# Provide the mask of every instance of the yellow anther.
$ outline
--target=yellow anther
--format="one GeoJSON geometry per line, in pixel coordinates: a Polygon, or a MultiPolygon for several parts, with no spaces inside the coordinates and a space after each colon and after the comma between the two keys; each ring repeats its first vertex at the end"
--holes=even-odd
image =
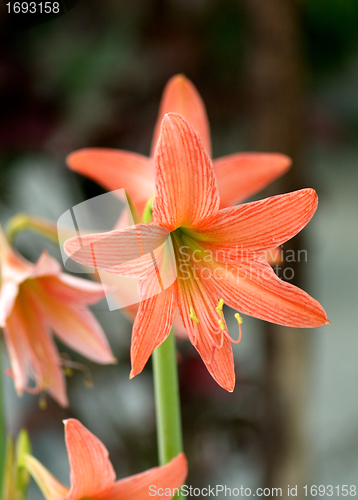
{"type": "Polygon", "coordinates": [[[237,313],[236,312],[235,317],[237,320],[239,325],[240,325],[244,322],[243,321],[239,313],[237,313]]]}
{"type": "Polygon", "coordinates": [[[197,317],[193,308],[194,307],[190,307],[190,317],[195,323],[199,323],[199,321],[197,317]]]}
{"type": "Polygon", "coordinates": [[[47,409],[47,403],[46,399],[44,395],[41,395],[39,399],[39,406],[41,410],[43,410],[47,409]]]}
{"type": "Polygon", "coordinates": [[[219,318],[218,323],[222,331],[226,330],[225,329],[225,325],[222,319],[220,319],[219,318]]]}
{"type": "Polygon", "coordinates": [[[91,378],[86,377],[85,380],[85,384],[88,388],[92,388],[93,386],[93,382],[91,378]]]}
{"type": "Polygon", "coordinates": [[[72,377],[74,373],[72,369],[68,367],[64,367],[63,371],[64,371],[65,376],[70,377],[72,377]]]}
{"type": "Polygon", "coordinates": [[[219,316],[221,317],[225,316],[223,314],[223,311],[218,307],[215,308],[215,309],[219,316]]]}
{"type": "Polygon", "coordinates": [[[218,303],[218,305],[215,309],[218,314],[221,318],[225,316],[224,315],[222,309],[223,311],[224,300],[222,299],[220,299],[218,303]]]}

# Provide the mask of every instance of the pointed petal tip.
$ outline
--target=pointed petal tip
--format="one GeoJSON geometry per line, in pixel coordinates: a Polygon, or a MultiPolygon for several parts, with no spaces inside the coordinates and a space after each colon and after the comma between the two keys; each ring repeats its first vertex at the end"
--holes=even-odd
{"type": "Polygon", "coordinates": [[[162,121],[162,129],[164,124],[165,123],[171,121],[173,117],[173,115],[176,116],[177,114],[178,113],[169,112],[165,114],[162,121]]]}
{"type": "Polygon", "coordinates": [[[73,418],[70,418],[62,420],[63,423],[65,428],[66,429],[72,426],[76,426],[79,422],[79,421],[73,418]]]}
{"type": "Polygon", "coordinates": [[[100,364],[106,365],[109,364],[117,365],[118,363],[118,359],[114,356],[113,356],[111,352],[106,352],[102,357],[102,359],[97,358],[97,362],[100,364]]]}
{"type": "Polygon", "coordinates": [[[292,159],[288,156],[284,154],[278,153],[277,153],[282,159],[282,163],[286,165],[287,167],[285,168],[289,168],[292,164],[293,163],[292,159]]]}
{"type": "Polygon", "coordinates": [[[236,377],[234,376],[232,380],[231,380],[226,384],[223,387],[227,392],[232,393],[234,391],[236,382],[236,377]]]}
{"type": "Polygon", "coordinates": [[[129,379],[131,380],[135,377],[141,373],[144,367],[144,365],[142,366],[138,366],[138,364],[135,359],[133,362],[133,365],[130,372],[129,379]]]}
{"type": "Polygon", "coordinates": [[[76,171],[76,167],[78,166],[80,162],[78,161],[82,154],[87,152],[89,150],[87,149],[80,149],[73,152],[72,152],[68,155],[67,156],[65,160],[67,165],[73,170],[76,171]]]}
{"type": "Polygon", "coordinates": [[[158,118],[156,124],[153,139],[151,156],[154,156],[158,138],[160,134],[161,124],[165,113],[170,112],[176,112],[188,120],[201,137],[205,148],[209,155],[211,151],[211,145],[209,125],[204,103],[203,102],[198,91],[192,82],[183,74],[178,74],[170,78],[165,87],[161,101],[158,118]]]}
{"type": "Polygon", "coordinates": [[[331,324],[331,323],[328,319],[325,311],[321,305],[321,304],[318,303],[319,311],[320,315],[320,319],[317,323],[312,326],[315,327],[323,326],[331,324]]]}
{"type": "Polygon", "coordinates": [[[284,154],[280,153],[268,153],[266,154],[268,158],[272,158],[272,160],[275,160],[275,167],[280,170],[281,170],[282,173],[286,172],[292,165],[293,161],[290,157],[284,154]]]}
{"type": "Polygon", "coordinates": [[[162,127],[163,129],[163,125],[167,123],[167,122],[184,121],[189,122],[183,116],[178,113],[174,112],[169,112],[164,115],[162,123],[162,127]]]}
{"type": "Polygon", "coordinates": [[[58,398],[56,399],[59,405],[63,408],[68,408],[69,406],[69,401],[67,395],[64,395],[64,397],[58,398]]]}
{"type": "Polygon", "coordinates": [[[168,87],[177,83],[183,83],[189,80],[187,78],[184,73],[180,73],[176,75],[175,75],[168,81],[167,86],[168,87]]]}
{"type": "Polygon", "coordinates": [[[74,418],[63,419],[62,421],[64,425],[65,430],[65,434],[69,433],[68,432],[68,431],[72,432],[73,431],[82,431],[83,429],[87,430],[84,426],[78,419],[74,418]]]}
{"type": "Polygon", "coordinates": [[[306,188],[301,191],[308,194],[307,195],[311,197],[313,201],[315,201],[316,205],[318,202],[318,196],[316,191],[312,188],[306,188]]]}

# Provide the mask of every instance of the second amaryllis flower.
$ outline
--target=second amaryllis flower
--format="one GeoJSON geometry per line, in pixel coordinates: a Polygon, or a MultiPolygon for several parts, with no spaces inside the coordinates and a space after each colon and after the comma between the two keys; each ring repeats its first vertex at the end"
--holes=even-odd
{"type": "Polygon", "coordinates": [[[326,313],[319,303],[302,290],[279,279],[265,259],[265,252],[282,244],[294,236],[309,222],[317,207],[317,196],[314,190],[307,189],[221,210],[217,182],[213,167],[199,136],[183,117],[173,113],[164,117],[155,155],[156,175],[156,193],[153,209],[153,222],[107,233],[84,236],[79,242],[77,238],[66,241],[65,249],[74,260],[84,265],[93,265],[94,259],[97,267],[118,274],[142,278],[141,290],[142,300],[134,324],[131,350],[132,376],[140,373],[154,349],[164,341],[169,333],[177,306],[190,340],[200,354],[210,373],[221,386],[230,391],[234,389],[235,379],[231,341],[222,311],[224,303],[241,312],[273,323],[298,327],[315,327],[327,323],[326,313]],[[150,261],[150,250],[160,246],[166,239],[169,233],[174,250],[177,279],[174,284],[154,295],[156,276],[146,270],[150,261]],[[138,256],[138,246],[143,249],[143,258],[126,264],[132,252],[132,259],[138,256]]]}
{"type": "Polygon", "coordinates": [[[68,402],[60,357],[49,330],[53,331],[61,341],[88,358],[99,363],[111,363],[115,362],[104,333],[98,322],[87,306],[95,303],[104,298],[103,286],[98,284],[62,273],[59,263],[44,251],[36,264],[29,262],[11,248],[0,228],[0,257],[1,279],[0,302],[0,325],[4,330],[4,336],[11,363],[11,374],[14,379],[16,390],[20,396],[25,391],[36,393],[46,390],[61,406],[67,406],[68,402]],[[35,380],[35,386],[29,387],[28,378],[35,380]]]}

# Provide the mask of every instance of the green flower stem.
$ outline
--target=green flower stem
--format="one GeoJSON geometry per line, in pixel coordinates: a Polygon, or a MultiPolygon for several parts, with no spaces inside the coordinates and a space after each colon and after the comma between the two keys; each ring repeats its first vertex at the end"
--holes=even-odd
{"type": "Polygon", "coordinates": [[[56,224],[52,222],[45,219],[40,218],[31,216],[23,213],[20,213],[11,218],[8,222],[6,226],[6,232],[9,242],[12,243],[15,235],[19,232],[26,230],[30,230],[42,236],[56,244],[58,244],[57,228],[56,224]]]}
{"type": "MultiPolygon", "coordinates": [[[[154,387],[158,449],[159,459],[159,464],[164,465],[183,451],[181,418],[177,363],[176,354],[174,330],[172,329],[167,339],[158,347],[154,351],[152,355],[154,387]]],[[[142,218],[143,222],[152,222],[152,210],[154,199],[154,195],[147,203],[142,218]]],[[[174,498],[182,498],[180,494],[174,498]]]]}
{"type": "Polygon", "coordinates": [[[152,356],[153,364],[154,390],[155,396],[156,414],[159,461],[160,465],[166,464],[183,450],[179,392],[176,355],[174,330],[173,332],[173,328],[167,339],[154,351],[152,356]]]}

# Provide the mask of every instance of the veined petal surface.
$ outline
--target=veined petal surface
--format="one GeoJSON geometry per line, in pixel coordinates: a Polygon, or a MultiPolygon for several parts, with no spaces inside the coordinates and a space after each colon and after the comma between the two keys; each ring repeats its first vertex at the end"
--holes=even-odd
{"type": "Polygon", "coordinates": [[[216,179],[211,161],[203,147],[200,137],[186,120],[178,114],[171,113],[164,116],[161,132],[157,145],[155,157],[156,173],[156,195],[153,206],[153,221],[171,231],[181,226],[187,227],[199,222],[204,218],[216,213],[219,207],[219,197],[216,179]]]}
{"type": "Polygon", "coordinates": [[[69,493],[63,500],[79,500],[83,498],[97,498],[98,493],[113,485],[116,477],[114,470],[109,459],[108,451],[101,441],[95,436],[78,421],[74,419],[65,420],[65,437],[71,472],[70,473],[71,487],[69,493]]]}
{"type": "Polygon", "coordinates": [[[293,237],[309,222],[317,208],[318,200],[317,195],[313,189],[305,189],[268,198],[259,201],[223,209],[213,216],[206,219],[190,229],[190,231],[205,249],[218,250],[216,260],[224,260],[228,259],[233,261],[246,255],[251,257],[257,255],[280,245],[293,237]]]}
{"type": "Polygon", "coordinates": [[[138,211],[141,214],[148,199],[153,195],[155,190],[154,181],[154,172],[152,159],[146,157],[138,154],[127,151],[101,148],[89,148],[76,151],[70,154],[67,158],[67,164],[73,170],[90,178],[108,190],[112,191],[123,188],[127,191],[138,211]]]}
{"type": "Polygon", "coordinates": [[[181,487],[185,480],[188,468],[185,454],[181,453],[175,457],[168,463],[163,466],[153,468],[146,471],[115,482],[116,476],[113,468],[109,460],[108,452],[102,442],[97,438],[76,419],[69,419],[64,421],[65,427],[65,437],[70,466],[71,489],[67,488],[57,481],[34,457],[27,455],[21,457],[22,463],[34,478],[47,500],[142,500],[151,497],[150,485],[157,490],[165,491],[167,498],[174,496],[168,494],[168,490],[172,492],[181,487]]]}
{"type": "MultiPolygon", "coordinates": [[[[235,265],[213,263],[216,279],[210,283],[227,305],[245,314],[277,324],[294,327],[311,328],[324,325],[328,323],[326,314],[322,306],[314,299],[301,289],[278,278],[269,264],[265,261],[259,259],[248,262],[241,262],[235,265]]],[[[206,262],[205,267],[209,267],[206,262]]]]}
{"type": "Polygon", "coordinates": [[[63,407],[68,405],[64,378],[62,372],[58,353],[47,329],[47,325],[35,293],[29,285],[22,289],[20,294],[17,298],[12,314],[8,320],[6,328],[6,335],[16,388],[20,394],[24,391],[29,389],[27,381],[28,373],[33,373],[36,385],[33,391],[47,390],[63,407]]]}
{"type": "Polygon", "coordinates": [[[63,302],[68,302],[74,304],[94,304],[104,298],[104,293],[103,284],[97,283],[70,275],[62,273],[55,277],[41,277],[41,283],[46,291],[46,293],[54,299],[63,302]]]}
{"type": "Polygon", "coordinates": [[[160,134],[161,124],[166,113],[176,113],[182,115],[193,127],[197,131],[201,138],[205,149],[209,156],[211,155],[211,144],[209,123],[204,103],[193,83],[184,76],[180,74],[173,77],[169,80],[164,90],[160,105],[158,118],[155,126],[152,145],[151,156],[154,157],[156,145],[160,134]]]}
{"type": "Polygon", "coordinates": [[[180,315],[191,342],[198,351],[208,370],[218,384],[227,390],[232,391],[235,385],[235,378],[233,354],[230,341],[224,336],[219,324],[220,318],[225,326],[225,319],[218,316],[216,309],[219,297],[216,293],[215,289],[198,276],[192,264],[181,264],[178,269],[178,278],[176,282],[178,298],[178,306],[180,315]],[[195,314],[197,320],[193,320],[191,312],[195,314]]]}
{"type": "MultiPolygon", "coordinates": [[[[127,478],[118,481],[110,488],[96,496],[96,500],[142,500],[152,498],[154,490],[149,490],[150,486],[155,487],[155,491],[166,492],[172,491],[176,488],[180,488],[184,482],[187,475],[187,461],[184,454],[180,453],[177,457],[173,458],[170,462],[162,466],[153,468],[145,472],[131,476],[127,478]]],[[[165,498],[172,498],[172,496],[166,495],[165,498]]]]}
{"type": "Polygon", "coordinates": [[[131,277],[140,277],[142,273],[146,274],[152,267],[152,259],[151,254],[165,243],[169,235],[168,229],[155,224],[147,223],[128,227],[124,229],[72,238],[66,241],[64,247],[67,254],[78,263],[126,276],[131,277]]]}
{"type": "Polygon", "coordinates": [[[284,155],[275,153],[237,153],[213,160],[214,169],[217,179],[220,196],[220,208],[224,208],[243,201],[264,188],[270,183],[285,173],[289,168],[292,162],[290,158],[284,155]]]}
{"type": "MultiPolygon", "coordinates": [[[[44,295],[40,305],[43,314],[46,319],[48,324],[54,332],[64,343],[84,356],[98,363],[112,363],[116,360],[112,355],[110,347],[103,331],[96,318],[90,310],[78,304],[74,304],[54,300],[49,296],[45,300],[44,295]]],[[[42,289],[46,294],[46,284],[42,289]]]]}
{"type": "Polygon", "coordinates": [[[138,310],[133,327],[131,347],[131,361],[132,365],[131,378],[135,376],[142,371],[147,361],[155,348],[159,346],[168,336],[172,327],[175,310],[177,302],[176,288],[174,284],[158,293],[158,284],[154,276],[152,279],[148,279],[140,285],[144,288],[140,294],[150,298],[145,299],[140,302],[138,310]]]}

